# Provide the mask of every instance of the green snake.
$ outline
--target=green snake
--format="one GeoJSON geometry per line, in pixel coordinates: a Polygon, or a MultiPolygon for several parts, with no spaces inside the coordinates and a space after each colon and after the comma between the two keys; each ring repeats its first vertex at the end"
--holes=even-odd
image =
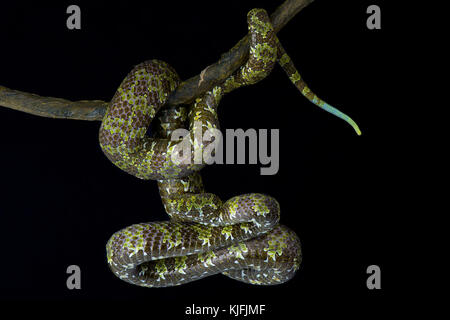
{"type": "Polygon", "coordinates": [[[360,134],[359,128],[349,117],[319,99],[306,85],[278,40],[265,9],[252,9],[247,16],[250,39],[250,49],[248,61],[226,80],[201,96],[190,106],[165,106],[168,96],[179,84],[180,80],[174,69],[164,62],[157,60],[146,61],[134,67],[121,84],[114,96],[102,122],[99,135],[100,145],[105,155],[119,168],[141,179],[157,180],[161,198],[170,220],[136,224],[125,228],[113,234],[106,245],[108,266],[121,279],[132,284],[147,287],[162,287],[179,285],[220,273],[237,280],[252,284],[267,285],[279,284],[290,280],[299,268],[302,257],[299,238],[292,230],[280,224],[280,206],[274,198],[261,194],[247,194],[234,197],[224,202],[215,194],[205,192],[199,171],[206,163],[194,163],[194,152],[182,155],[185,161],[178,161],[173,157],[185,139],[171,140],[172,133],[179,128],[189,128],[188,141],[194,146],[207,147],[210,142],[199,141],[194,132],[194,123],[201,123],[202,130],[219,130],[217,111],[218,105],[224,94],[242,86],[253,84],[265,78],[277,62],[287,73],[290,79],[305,97],[318,106],[347,121],[360,134]],[[152,136],[146,134],[151,122],[152,136]]]}

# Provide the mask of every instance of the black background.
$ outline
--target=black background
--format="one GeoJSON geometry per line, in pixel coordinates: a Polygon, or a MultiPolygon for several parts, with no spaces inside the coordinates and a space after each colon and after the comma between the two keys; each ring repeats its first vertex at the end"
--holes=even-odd
{"type": "MultiPolygon", "coordinates": [[[[284,316],[294,311],[358,315],[360,306],[373,311],[383,309],[392,290],[393,267],[388,244],[394,223],[395,207],[386,205],[394,196],[395,183],[386,179],[391,171],[387,141],[388,122],[383,114],[389,112],[390,79],[386,79],[387,70],[392,66],[392,45],[399,40],[395,35],[393,13],[383,1],[316,1],[302,11],[277,35],[311,89],[325,100],[350,116],[360,125],[363,135],[359,138],[348,124],[314,106],[302,97],[278,66],[267,79],[255,85],[234,91],[222,100],[219,112],[222,128],[280,128],[280,171],[274,176],[260,176],[260,165],[215,165],[203,169],[202,174],[207,190],[227,199],[237,194],[259,192],[273,195],[281,204],[281,221],[296,231],[302,241],[304,260],[296,277],[288,283],[273,287],[248,286],[219,275],[174,288],[148,289],[132,286],[116,278],[107,268],[104,245],[114,232],[133,223],[166,219],[155,182],[139,180],[120,171],[109,162],[98,146],[99,122],[47,119],[0,107],[0,198],[0,300],[63,300],[71,302],[100,301],[110,302],[135,301],[154,313],[159,310],[180,319],[188,305],[267,304],[266,318],[284,316]],[[66,268],[72,264],[80,265],[82,273],[82,290],[66,289],[66,268]],[[368,30],[366,9],[372,3],[382,7],[382,30],[368,30]],[[380,265],[382,272],[382,290],[368,290],[366,268],[372,264],[380,265]]],[[[272,1],[182,2],[177,3],[145,2],[61,2],[57,5],[22,2],[2,5],[0,15],[0,84],[18,90],[73,100],[110,99],[124,77],[133,66],[147,59],[158,58],[171,64],[183,79],[191,78],[216,60],[246,34],[246,14],[252,7],[262,7],[273,13],[278,4],[272,1]],[[66,9],[71,3],[81,6],[82,30],[68,30],[66,9]]]]}

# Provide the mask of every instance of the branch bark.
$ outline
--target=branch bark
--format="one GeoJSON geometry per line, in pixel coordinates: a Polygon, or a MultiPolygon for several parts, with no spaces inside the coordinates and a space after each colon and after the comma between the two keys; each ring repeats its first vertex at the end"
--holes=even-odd
{"type": "MultiPolygon", "coordinates": [[[[80,120],[97,121],[102,120],[109,102],[94,100],[70,101],[65,99],[50,97],[44,97],[34,94],[19,91],[0,86],[0,105],[5,107],[43,117],[80,120]]],[[[205,68],[200,74],[182,82],[169,98],[168,105],[184,104],[192,102],[195,98],[201,95],[223,81],[243,64],[244,64],[248,57],[249,43],[248,36],[245,36],[229,51],[221,56],[220,60],[216,63],[205,68]]],[[[283,4],[279,6],[271,16],[271,20],[276,32],[280,31],[298,12],[315,0],[286,0],[283,4]]]]}

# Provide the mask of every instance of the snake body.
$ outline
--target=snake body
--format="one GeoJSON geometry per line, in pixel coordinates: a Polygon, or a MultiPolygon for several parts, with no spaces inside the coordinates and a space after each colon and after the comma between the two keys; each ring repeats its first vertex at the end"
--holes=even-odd
{"type": "Polygon", "coordinates": [[[180,81],[178,75],[167,63],[157,60],[147,61],[138,65],[127,75],[114,96],[102,122],[99,138],[101,147],[106,156],[119,168],[141,179],[157,180],[160,193],[169,221],[142,223],[127,227],[113,234],[107,244],[107,258],[110,268],[120,279],[139,286],[154,287],[178,285],[219,273],[243,282],[266,285],[283,283],[293,277],[301,262],[301,247],[297,235],[287,227],[279,224],[280,211],[278,202],[272,197],[261,194],[247,194],[234,197],[223,203],[217,195],[205,192],[199,171],[205,164],[193,161],[195,154],[183,154],[184,162],[173,161],[173,156],[182,141],[169,139],[174,130],[187,127],[189,131],[188,137],[191,144],[206,147],[208,142],[199,141],[194,132],[194,123],[200,122],[203,130],[219,129],[217,107],[224,94],[242,86],[258,82],[269,74],[276,62],[280,64],[297,87],[310,101],[344,119],[357,128],[350,118],[327,104],[312,93],[301,78],[276,37],[267,13],[262,9],[253,9],[247,15],[250,38],[249,60],[229,78],[200,97],[190,106],[164,106],[170,93],[174,90],[180,81]],[[153,134],[150,138],[146,133],[151,122],[153,134]]]}

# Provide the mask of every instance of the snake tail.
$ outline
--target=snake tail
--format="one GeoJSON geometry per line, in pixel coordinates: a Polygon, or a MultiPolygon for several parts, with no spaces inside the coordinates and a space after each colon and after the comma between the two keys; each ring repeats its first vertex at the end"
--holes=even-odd
{"type": "Polygon", "coordinates": [[[361,131],[355,121],[350,118],[350,117],[324,101],[311,91],[297,70],[291,59],[287,54],[285,50],[278,41],[277,45],[278,53],[278,63],[284,70],[293,84],[296,86],[303,96],[304,96],[311,102],[317,106],[341,119],[345,121],[350,124],[357,134],[357,135],[361,135],[361,131]]]}

